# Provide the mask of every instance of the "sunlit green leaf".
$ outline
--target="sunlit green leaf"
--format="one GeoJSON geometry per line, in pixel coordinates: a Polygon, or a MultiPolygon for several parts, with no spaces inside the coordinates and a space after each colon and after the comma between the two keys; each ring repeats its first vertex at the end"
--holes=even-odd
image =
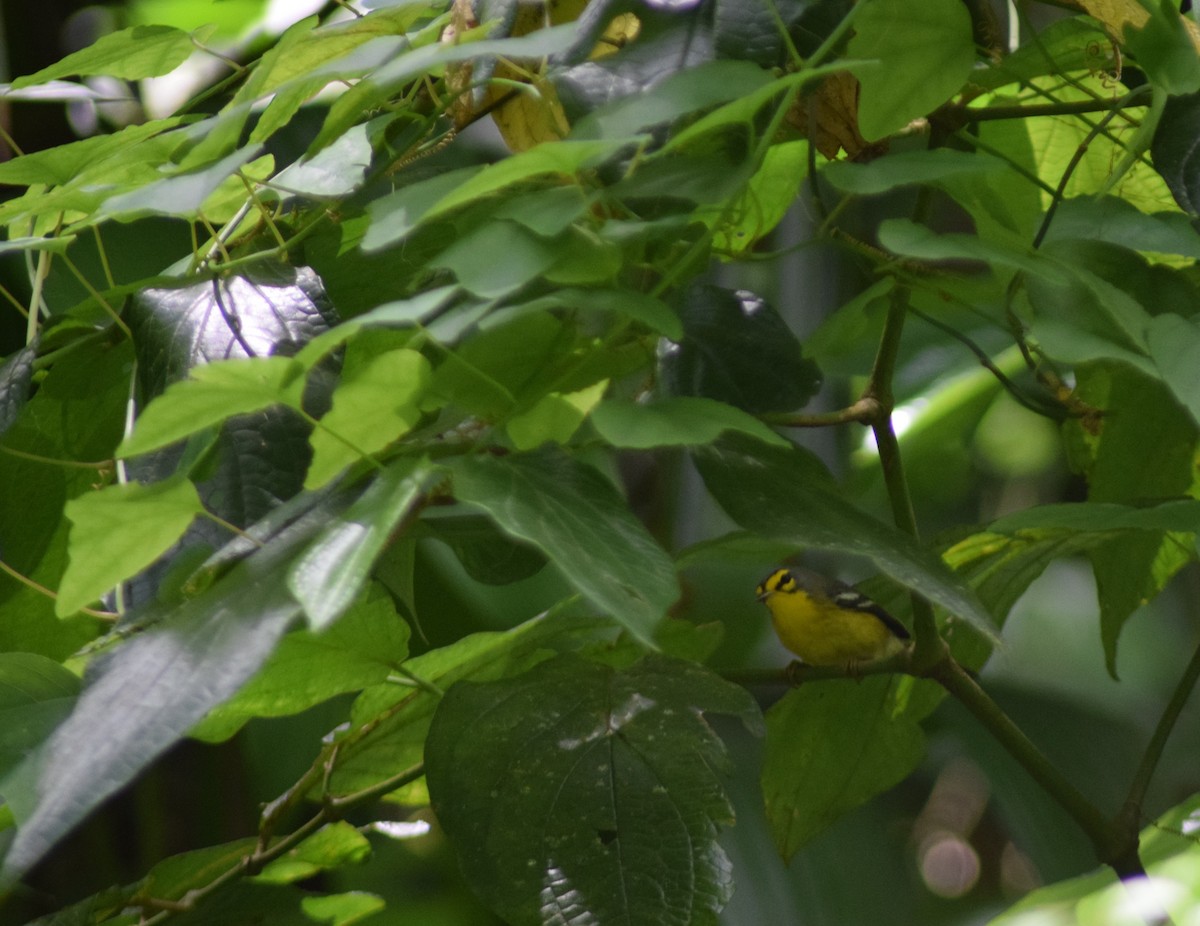
{"type": "Polygon", "coordinates": [[[17,78],[11,85],[16,89],[50,81],[61,77],[103,75],[130,80],[138,80],[167,74],[185,61],[195,49],[192,38],[187,32],[168,26],[144,25],[121,30],[101,37],[88,47],[67,56],[56,63],[27,76],[17,78]]]}
{"type": "Polygon", "coordinates": [[[608,385],[608,381],[604,380],[580,391],[569,393],[552,392],[545,395],[533,408],[510,419],[506,428],[517,450],[535,449],[547,442],[563,444],[568,441],[600,400],[608,385]]]}
{"type": "Polygon", "coordinates": [[[430,363],[418,352],[402,348],[381,354],[349,373],[334,391],[332,408],[320,420],[310,439],[314,455],[306,480],[306,487],[314,488],[324,484],[348,464],[381,450],[412,428],[422,415],[418,405],[431,379],[430,363]]]}
{"type": "Polygon", "coordinates": [[[62,617],[73,614],[148,566],[178,540],[196,516],[205,511],[193,484],[184,477],[148,484],[129,483],[82,495],[67,504],[65,513],[72,523],[69,544],[70,562],[59,588],[56,610],[62,617]]]}

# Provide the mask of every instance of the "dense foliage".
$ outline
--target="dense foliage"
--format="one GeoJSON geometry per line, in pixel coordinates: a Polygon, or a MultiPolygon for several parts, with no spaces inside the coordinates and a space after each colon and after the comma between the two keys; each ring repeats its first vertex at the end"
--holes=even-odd
{"type": "MultiPolygon", "coordinates": [[[[894,838],[873,825],[842,831],[816,885],[768,886],[767,840],[788,860],[874,800],[949,761],[926,738],[964,707],[972,764],[1015,799],[992,825],[1013,835],[1012,857],[1051,879],[1100,870],[1029,895],[1005,921],[1096,922],[1131,899],[1189,918],[1200,908],[1194,767],[1181,761],[1158,792],[1169,738],[1198,677],[1194,612],[1164,647],[1153,704],[1110,768],[1086,718],[1069,715],[1059,727],[989,695],[990,667],[1015,604],[1054,561],[1084,557],[1095,571],[1098,611],[1076,639],[1098,635],[1113,678],[1127,620],[1195,559],[1200,520],[1198,451],[1200,30],[1166,3],[1120,0],[1011,5],[1007,24],[987,4],[960,0],[552,0],[547,4],[345,0],[280,32],[134,21],[7,88],[10,103],[91,106],[111,122],[86,138],[0,162],[5,299],[23,334],[0,367],[0,826],[6,910],[49,923],[433,921],[392,842],[449,844],[481,902],[510,924],[714,924],[740,884],[747,922],[799,922],[819,902],[828,922],[863,922],[863,882],[881,884],[876,909],[929,922],[961,913],[876,867],[894,838]],[[914,629],[911,654],[854,672],[793,668],[752,652],[765,621],[749,600],[757,577],[802,550],[832,571],[869,566],[868,592],[914,629]],[[105,887],[83,877],[73,832],[115,796],[144,787],[189,740],[271,752],[273,792],[244,797],[222,772],[187,779],[231,826],[185,846],[166,836],[105,887]],[[165,75],[191,82],[185,104],[154,103],[165,75]],[[388,875],[355,880],[373,852],[393,859],[388,875]],[[1061,727],[1086,745],[1064,763],[1061,727]]],[[[1042,639],[1059,640],[1078,593],[1064,592],[1039,616],[1042,639]]],[[[123,854],[114,832],[91,853],[123,854]]],[[[450,905],[442,922],[482,921],[450,905]]],[[[172,829],[170,813],[133,829],[172,829]]]]}

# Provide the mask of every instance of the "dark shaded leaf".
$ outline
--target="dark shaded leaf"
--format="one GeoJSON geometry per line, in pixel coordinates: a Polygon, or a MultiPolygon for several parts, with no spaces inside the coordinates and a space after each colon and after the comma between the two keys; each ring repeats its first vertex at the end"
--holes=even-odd
{"type": "Polygon", "coordinates": [[[613,486],[596,471],[556,450],[508,457],[467,457],[451,463],[455,497],[483,508],[507,532],[540,548],[561,571],[571,584],[640,639],[649,641],[657,624],[680,593],[673,563],[633,514],[613,486]]]}
{"type": "MultiPolygon", "coordinates": [[[[1140,374],[1122,363],[1098,362],[1077,369],[1079,400],[1106,413],[1093,430],[1072,422],[1067,425],[1074,465],[1087,476],[1089,501],[1141,504],[1147,499],[1180,498],[1191,494],[1195,482],[1195,453],[1200,440],[1200,430],[1190,416],[1181,413],[1165,383],[1140,374]]],[[[1109,672],[1115,676],[1117,644],[1123,624],[1133,612],[1155,596],[1190,558],[1191,536],[1163,531],[1123,532],[1107,544],[1089,552],[1099,594],[1102,638],[1109,672]]]]}
{"type": "Polygon", "coordinates": [[[766,810],[780,855],[787,859],[844,814],[908,777],[924,755],[925,737],[916,720],[898,707],[908,699],[898,691],[913,684],[912,678],[874,677],[857,681],[837,681],[793,689],[767,712],[767,746],[762,778],[766,810]]]}
{"type": "Polygon", "coordinates": [[[741,526],[767,538],[791,542],[797,549],[816,548],[866,557],[895,580],[972,625],[989,638],[994,636],[989,615],[962,581],[953,575],[936,555],[918,546],[910,537],[854,507],[839,494],[829,474],[815,457],[800,449],[783,450],[736,435],[693,453],[705,485],[724,510],[741,526]]]}
{"type": "Polygon", "coordinates": [[[33,363],[37,355],[37,344],[33,343],[13,353],[0,366],[0,438],[12,426],[28,399],[33,376],[33,363]]]}
{"type": "Polygon", "coordinates": [[[680,314],[684,329],[684,339],[665,348],[660,361],[664,387],[675,395],[704,397],[718,400],[755,414],[790,411],[804,406],[820,387],[821,374],[813,362],[802,357],[802,345],[770,304],[746,290],[733,291],[706,284],[695,284],[683,296],[680,314]]]}
{"type": "Polygon", "coordinates": [[[1155,169],[1163,178],[1179,206],[1194,216],[1200,213],[1200,148],[1195,143],[1200,134],[1200,92],[1168,99],[1154,134],[1150,149],[1155,169]]]}
{"type": "Polygon", "coordinates": [[[355,700],[351,715],[352,731],[338,743],[338,760],[328,783],[329,792],[339,796],[367,788],[421,763],[430,721],[441,700],[436,689],[446,690],[462,678],[482,681],[515,676],[559,652],[574,651],[587,644],[611,644],[617,635],[618,624],[578,610],[565,609],[533,619],[507,631],[476,633],[407,661],[403,668],[408,675],[426,685],[410,687],[389,683],[370,687],[355,700]]]}
{"type": "Polygon", "coordinates": [[[719,827],[733,822],[732,808],[720,778],[730,770],[724,746],[702,718],[704,713],[732,714],[757,727],[757,710],[747,693],[695,664],[654,657],[622,671],[569,657],[559,657],[513,679],[487,683],[460,683],[447,692],[433,720],[426,748],[426,769],[434,810],[459,853],[468,880],[505,919],[517,926],[571,921],[689,926],[712,923],[733,890],[729,862],[716,840],[719,827]]]}
{"type": "Polygon", "coordinates": [[[80,687],[78,677],[60,664],[43,656],[30,653],[0,653],[0,775],[6,774],[40,744],[71,710],[80,687]]]}
{"type": "Polygon", "coordinates": [[[148,628],[92,662],[77,707],[56,732],[0,785],[21,825],[5,861],[4,876],[12,879],[26,871],[107,797],[119,790],[215,706],[233,695],[267,658],[290,623],[300,614],[300,605],[287,594],[284,578],[293,553],[336,509],[327,504],[308,512],[264,547],[235,566],[224,579],[175,610],[144,613],[139,617],[148,628]]]}
{"type": "Polygon", "coordinates": [[[448,517],[426,518],[423,525],[431,531],[433,537],[447,545],[470,576],[481,583],[497,585],[511,584],[533,576],[545,566],[547,560],[544,554],[529,544],[517,542],[500,531],[490,519],[482,516],[448,517]]]}

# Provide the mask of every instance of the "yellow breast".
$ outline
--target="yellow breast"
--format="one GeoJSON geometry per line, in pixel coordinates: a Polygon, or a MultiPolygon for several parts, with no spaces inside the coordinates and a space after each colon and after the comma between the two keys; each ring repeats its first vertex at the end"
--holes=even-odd
{"type": "Polygon", "coordinates": [[[784,646],[811,666],[847,666],[885,658],[901,651],[904,645],[879,618],[869,612],[841,609],[829,603],[817,602],[801,589],[788,593],[775,592],[766,598],[776,632],[784,646]]]}

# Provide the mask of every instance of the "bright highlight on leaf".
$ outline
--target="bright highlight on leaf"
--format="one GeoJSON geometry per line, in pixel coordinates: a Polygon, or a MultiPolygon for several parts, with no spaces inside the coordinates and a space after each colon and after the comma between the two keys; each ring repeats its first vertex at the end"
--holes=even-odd
{"type": "Polygon", "coordinates": [[[73,614],[150,565],[179,539],[195,517],[205,512],[195,488],[186,478],[179,477],[146,485],[135,483],[114,486],[78,497],[67,504],[65,512],[72,525],[68,543],[70,563],[58,591],[56,611],[61,617],[73,614]]]}

